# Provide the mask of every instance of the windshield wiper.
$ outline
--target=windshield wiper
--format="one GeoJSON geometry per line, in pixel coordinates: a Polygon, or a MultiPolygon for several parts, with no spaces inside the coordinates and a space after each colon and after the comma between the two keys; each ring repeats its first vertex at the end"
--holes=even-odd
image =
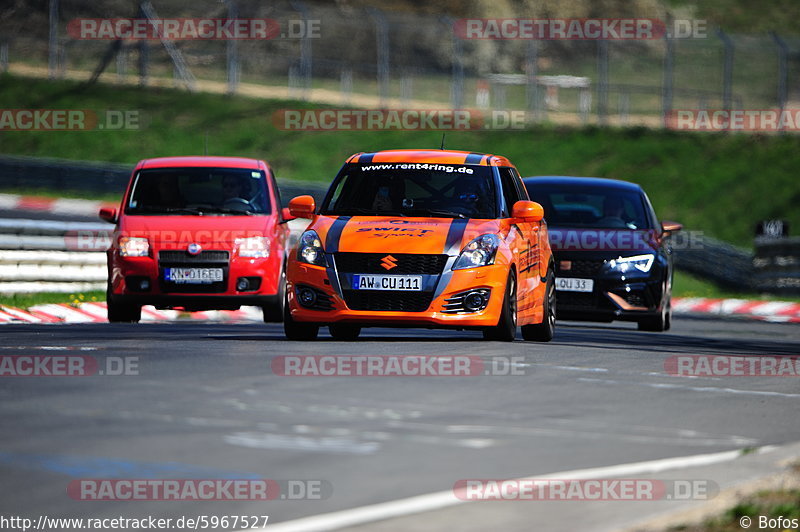
{"type": "Polygon", "coordinates": [[[191,208],[162,207],[153,207],[149,208],[145,207],[146,208],[138,208],[132,209],[132,214],[191,214],[202,215],[203,213],[199,209],[191,208]]]}
{"type": "Polygon", "coordinates": [[[221,207],[208,206],[197,210],[201,214],[208,212],[211,213],[231,214],[240,215],[245,215],[252,216],[256,214],[252,212],[221,207]]]}
{"type": "Polygon", "coordinates": [[[418,209],[410,211],[406,211],[406,214],[415,213],[415,214],[435,216],[451,217],[464,219],[468,217],[461,213],[451,211],[434,209],[418,209]]]}
{"type": "Polygon", "coordinates": [[[339,209],[335,211],[327,211],[322,214],[329,215],[346,215],[350,213],[360,214],[370,216],[395,216],[404,217],[407,215],[398,211],[378,211],[371,209],[352,207],[339,209]]]}

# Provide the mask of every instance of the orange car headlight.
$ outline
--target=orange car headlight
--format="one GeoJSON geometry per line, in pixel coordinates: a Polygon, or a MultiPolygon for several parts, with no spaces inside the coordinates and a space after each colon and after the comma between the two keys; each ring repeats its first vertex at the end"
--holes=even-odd
{"type": "Polygon", "coordinates": [[[500,241],[499,237],[491,233],[487,233],[479,236],[471,241],[464,247],[452,268],[453,270],[473,268],[493,264],[500,241]]]}

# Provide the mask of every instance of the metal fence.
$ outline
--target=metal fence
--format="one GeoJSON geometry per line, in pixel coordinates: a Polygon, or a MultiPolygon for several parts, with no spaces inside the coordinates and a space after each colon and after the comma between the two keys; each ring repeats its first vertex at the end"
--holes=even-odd
{"type": "MultiPolygon", "coordinates": [[[[800,39],[776,35],[734,35],[709,27],[700,35],[678,39],[674,33],[650,40],[502,40],[461,38],[454,30],[454,18],[352,7],[345,3],[319,3],[279,0],[267,3],[251,0],[155,0],[138,4],[123,1],[52,0],[18,8],[0,23],[0,65],[22,63],[47,69],[54,79],[72,71],[93,72],[105,81],[147,84],[170,77],[175,85],[195,89],[201,81],[217,83],[229,92],[239,92],[246,83],[281,90],[269,93],[359,107],[481,108],[530,111],[532,119],[560,122],[660,125],[669,109],[780,109],[800,103],[800,39]],[[259,40],[114,41],[77,39],[68,29],[71,21],[87,18],[128,18],[132,17],[268,18],[277,22],[281,31],[272,38],[259,40]]],[[[665,15],[668,29],[676,24],[665,15]]]]}

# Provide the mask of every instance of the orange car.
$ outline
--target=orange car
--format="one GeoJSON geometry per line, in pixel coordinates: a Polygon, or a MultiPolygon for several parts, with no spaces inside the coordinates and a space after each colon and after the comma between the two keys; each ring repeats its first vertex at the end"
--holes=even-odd
{"type": "Polygon", "coordinates": [[[515,167],[503,156],[440,150],[391,150],[351,155],[337,175],[318,210],[311,195],[293,198],[288,207],[293,216],[312,220],[289,255],[284,326],[287,338],[295,340],[316,338],[320,326],[327,325],[334,339],[357,339],[362,327],[375,326],[481,329],[486,339],[513,341],[519,324],[525,340],[550,341],[555,323],[555,298],[553,261],[541,205],[531,201],[515,167]]]}

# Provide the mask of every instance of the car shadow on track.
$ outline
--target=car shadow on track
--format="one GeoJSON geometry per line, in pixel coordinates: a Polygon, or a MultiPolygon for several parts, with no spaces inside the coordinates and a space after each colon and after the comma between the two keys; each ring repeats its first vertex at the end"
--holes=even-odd
{"type": "Polygon", "coordinates": [[[778,355],[798,355],[800,351],[800,342],[775,340],[760,338],[724,338],[705,336],[699,334],[681,334],[672,332],[662,333],[641,332],[634,329],[619,327],[604,327],[590,325],[574,325],[558,324],[554,341],[558,345],[589,346],[595,349],[628,350],[644,353],[671,353],[700,355],[709,354],[763,356],[778,355]]]}

